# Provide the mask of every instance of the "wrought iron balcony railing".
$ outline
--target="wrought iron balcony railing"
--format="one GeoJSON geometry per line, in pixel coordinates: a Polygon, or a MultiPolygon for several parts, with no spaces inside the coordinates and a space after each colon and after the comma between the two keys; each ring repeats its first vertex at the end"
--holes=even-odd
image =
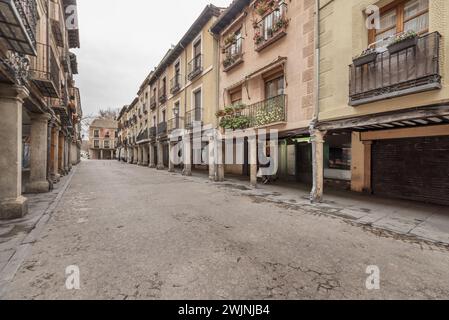
{"type": "Polygon", "coordinates": [[[149,138],[149,133],[147,129],[146,129],[140,133],[137,137],[137,142],[142,142],[140,141],[148,140],[149,138]]]}
{"type": "Polygon", "coordinates": [[[190,81],[192,80],[201,74],[202,74],[203,70],[203,56],[204,55],[200,54],[198,55],[188,63],[188,78],[190,81]]]}
{"type": "Polygon", "coordinates": [[[223,63],[224,72],[228,71],[237,65],[243,62],[243,38],[239,37],[241,38],[236,39],[235,42],[226,48],[225,51],[223,63]]]}
{"type": "Polygon", "coordinates": [[[253,128],[256,127],[262,127],[270,125],[287,121],[287,95],[283,94],[275,97],[270,98],[265,100],[248,106],[242,110],[242,115],[249,117],[249,127],[253,128]]]}
{"type": "Polygon", "coordinates": [[[167,129],[168,133],[174,132],[173,131],[181,128],[181,119],[178,115],[178,117],[173,118],[169,120],[168,119],[167,125],[167,129]]]}
{"type": "Polygon", "coordinates": [[[283,123],[287,121],[287,95],[283,94],[278,96],[267,99],[251,105],[247,105],[241,104],[232,106],[235,111],[228,113],[224,113],[220,120],[220,126],[226,129],[237,129],[258,128],[265,127],[279,123],[283,123]]]}
{"type": "Polygon", "coordinates": [[[53,50],[50,46],[45,44],[37,43],[37,50],[38,54],[37,57],[31,57],[30,76],[31,79],[43,96],[48,97],[56,98],[60,97],[61,92],[60,91],[60,71],[53,50]]]}
{"type": "Polygon", "coordinates": [[[159,103],[164,104],[167,100],[167,91],[165,87],[163,87],[159,89],[159,103]]]}
{"type": "Polygon", "coordinates": [[[37,9],[37,2],[34,0],[0,0],[0,37],[5,41],[8,49],[24,54],[35,56],[37,54],[36,49],[36,32],[38,16],[37,9]]]}
{"type": "Polygon", "coordinates": [[[353,64],[349,66],[350,80],[349,96],[350,100],[350,105],[356,106],[382,100],[441,88],[440,61],[440,41],[441,35],[436,32],[420,37],[417,42],[416,46],[406,48],[396,53],[390,54],[389,50],[377,54],[375,61],[359,66],[353,64]]]}
{"type": "Polygon", "coordinates": [[[170,90],[171,94],[175,94],[181,90],[182,84],[182,76],[179,74],[175,75],[170,81],[170,90]]]}
{"type": "Polygon", "coordinates": [[[163,135],[167,133],[167,122],[162,122],[158,124],[157,131],[157,135],[159,136],[163,135]]]}
{"type": "Polygon", "coordinates": [[[287,34],[286,30],[289,24],[289,20],[287,16],[287,5],[284,1],[268,12],[256,26],[254,39],[255,45],[255,50],[259,52],[270,45],[278,40],[287,34]]]}
{"type": "Polygon", "coordinates": [[[149,137],[151,138],[155,138],[157,134],[157,128],[155,127],[151,127],[149,130],[149,137]]]}
{"type": "Polygon", "coordinates": [[[194,124],[194,122],[202,122],[202,115],[203,113],[201,108],[196,108],[192,110],[187,112],[186,111],[185,124],[185,129],[190,130],[193,128],[194,124]]]}
{"type": "Polygon", "coordinates": [[[155,109],[157,107],[157,103],[156,96],[151,96],[150,99],[150,107],[151,109],[155,109]]]}

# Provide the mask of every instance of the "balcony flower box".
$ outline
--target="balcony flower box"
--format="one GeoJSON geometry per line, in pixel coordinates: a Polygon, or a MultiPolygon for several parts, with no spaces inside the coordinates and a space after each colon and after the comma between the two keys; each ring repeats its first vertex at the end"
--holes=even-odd
{"type": "Polygon", "coordinates": [[[388,47],[387,47],[390,54],[391,55],[395,54],[413,47],[417,47],[419,37],[418,36],[414,31],[411,31],[396,37],[388,47]]]}
{"type": "Polygon", "coordinates": [[[353,63],[355,67],[360,67],[362,66],[376,61],[378,54],[376,50],[374,49],[367,49],[361,54],[360,55],[353,58],[353,63]]]}

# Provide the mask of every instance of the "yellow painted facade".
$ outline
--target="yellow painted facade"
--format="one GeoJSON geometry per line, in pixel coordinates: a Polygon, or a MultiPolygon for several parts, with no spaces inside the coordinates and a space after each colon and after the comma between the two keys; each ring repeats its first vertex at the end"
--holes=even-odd
{"type": "Polygon", "coordinates": [[[377,1],[373,0],[320,0],[320,47],[321,51],[320,68],[320,84],[319,121],[326,121],[373,114],[441,103],[449,103],[449,83],[446,78],[449,73],[449,64],[447,60],[449,49],[449,42],[447,38],[449,34],[449,1],[443,0],[430,0],[430,11],[429,32],[439,32],[442,36],[440,51],[440,73],[442,77],[442,89],[395,98],[353,107],[348,104],[349,86],[349,66],[352,62],[352,58],[360,53],[368,47],[369,43],[368,31],[365,24],[366,18],[365,9],[370,5],[376,5],[381,8],[393,2],[392,0],[377,1]]]}

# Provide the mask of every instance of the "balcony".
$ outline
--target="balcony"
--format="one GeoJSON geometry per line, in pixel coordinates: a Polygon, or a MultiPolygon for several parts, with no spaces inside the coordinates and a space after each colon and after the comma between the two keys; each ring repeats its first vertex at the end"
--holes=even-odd
{"type": "Polygon", "coordinates": [[[157,133],[157,128],[155,127],[151,127],[149,131],[149,138],[155,139],[154,138],[156,137],[157,133]]]}
{"type": "Polygon", "coordinates": [[[196,108],[192,110],[187,112],[186,114],[185,123],[185,129],[189,130],[193,129],[194,123],[195,122],[201,122],[202,124],[202,109],[198,108],[196,108]]]}
{"type": "Polygon", "coordinates": [[[143,130],[137,137],[137,141],[138,143],[142,141],[148,140],[149,138],[149,134],[147,129],[143,130]]]}
{"type": "Polygon", "coordinates": [[[159,103],[164,104],[167,100],[167,92],[165,87],[159,89],[159,103]]]}
{"type": "Polygon", "coordinates": [[[225,49],[223,64],[223,71],[226,72],[233,68],[234,67],[242,63],[243,63],[243,54],[242,50],[243,44],[243,38],[238,38],[240,39],[236,39],[234,43],[229,46],[225,49]]]}
{"type": "Polygon", "coordinates": [[[255,46],[255,51],[259,52],[272,44],[286,35],[287,33],[286,31],[288,27],[290,21],[287,17],[287,4],[283,2],[274,8],[269,10],[262,18],[261,21],[255,24],[255,34],[254,38],[255,46]]]}
{"type": "Polygon", "coordinates": [[[220,115],[220,127],[227,129],[238,130],[236,129],[260,128],[287,122],[287,95],[280,95],[251,105],[245,105],[241,104],[228,107],[220,115]]]}
{"type": "Polygon", "coordinates": [[[198,55],[188,63],[188,77],[189,81],[191,81],[198,76],[202,74],[203,70],[203,56],[204,55],[200,54],[198,55]]]}
{"type": "Polygon", "coordinates": [[[157,134],[158,136],[162,136],[166,134],[167,134],[167,122],[162,122],[158,124],[157,130],[157,134]]]}
{"type": "Polygon", "coordinates": [[[37,43],[37,50],[38,54],[37,57],[31,57],[30,78],[39,90],[43,96],[48,97],[55,98],[59,98],[60,94],[60,72],[55,55],[51,47],[45,44],[37,43]]]}
{"type": "Polygon", "coordinates": [[[441,89],[441,77],[439,67],[440,57],[439,55],[441,35],[436,32],[420,37],[417,42],[417,45],[400,51],[391,55],[388,50],[378,54],[374,62],[359,66],[353,64],[349,66],[350,78],[350,83],[349,94],[351,106],[356,106],[383,100],[437,89],[441,89]]]}
{"type": "Polygon", "coordinates": [[[37,54],[36,49],[36,30],[38,17],[37,14],[37,4],[35,0],[0,0],[0,36],[5,42],[7,49],[15,51],[19,53],[35,56],[37,54]]]}
{"type": "Polygon", "coordinates": [[[180,123],[181,123],[181,119],[180,117],[176,117],[169,120],[168,119],[167,125],[167,129],[168,133],[170,133],[176,130],[181,128],[180,123]]]}
{"type": "Polygon", "coordinates": [[[157,107],[157,103],[156,96],[151,96],[150,99],[150,109],[152,110],[156,108],[157,107]]]}
{"type": "Polygon", "coordinates": [[[174,95],[174,94],[178,93],[181,89],[182,85],[182,76],[179,74],[178,73],[175,77],[170,80],[170,93],[174,95]]]}

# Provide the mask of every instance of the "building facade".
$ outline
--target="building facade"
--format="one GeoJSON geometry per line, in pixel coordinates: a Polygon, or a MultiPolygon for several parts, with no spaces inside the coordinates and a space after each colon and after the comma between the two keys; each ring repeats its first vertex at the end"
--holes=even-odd
{"type": "Polygon", "coordinates": [[[117,138],[117,132],[118,126],[116,120],[108,119],[97,119],[92,122],[89,128],[89,149],[90,159],[95,160],[112,160],[116,158],[117,138]]]}
{"type": "Polygon", "coordinates": [[[0,219],[8,219],[22,217],[27,213],[27,200],[23,193],[39,193],[49,191],[53,183],[58,182],[61,175],[66,175],[79,160],[81,142],[80,121],[82,114],[80,94],[75,84],[74,77],[78,72],[76,55],[70,49],[80,47],[79,34],[76,18],[76,0],[56,0],[52,1],[40,0],[6,0],[0,2],[0,135],[1,139],[0,148],[0,219]]]}
{"type": "MultiPolygon", "coordinates": [[[[210,29],[220,40],[220,54],[218,60],[220,70],[219,79],[219,112],[217,116],[221,130],[245,130],[252,129],[256,131],[276,129],[279,133],[279,147],[277,160],[279,169],[277,175],[282,178],[308,183],[312,182],[311,151],[308,139],[310,122],[314,112],[314,69],[315,63],[314,46],[315,30],[314,25],[315,1],[276,1],[262,0],[258,1],[238,0],[232,3],[210,29]]],[[[258,159],[251,161],[251,149],[257,149],[256,145],[252,146],[245,140],[244,151],[244,163],[224,166],[225,173],[250,176],[252,184],[257,183],[258,159]]],[[[223,178],[223,171],[219,175],[223,178]]],[[[270,152],[275,157],[276,153],[270,152]]]]}
{"type": "Polygon", "coordinates": [[[448,54],[449,44],[446,39],[449,35],[449,2],[442,0],[398,0],[394,1],[322,0],[320,4],[320,54],[319,123],[316,128],[323,140],[318,157],[318,163],[323,158],[324,179],[319,181],[319,190],[325,180],[340,180],[354,191],[390,197],[449,205],[449,86],[447,78],[449,74],[448,54]],[[377,29],[367,29],[374,18],[366,9],[369,5],[379,7],[380,23],[377,29]]]}

